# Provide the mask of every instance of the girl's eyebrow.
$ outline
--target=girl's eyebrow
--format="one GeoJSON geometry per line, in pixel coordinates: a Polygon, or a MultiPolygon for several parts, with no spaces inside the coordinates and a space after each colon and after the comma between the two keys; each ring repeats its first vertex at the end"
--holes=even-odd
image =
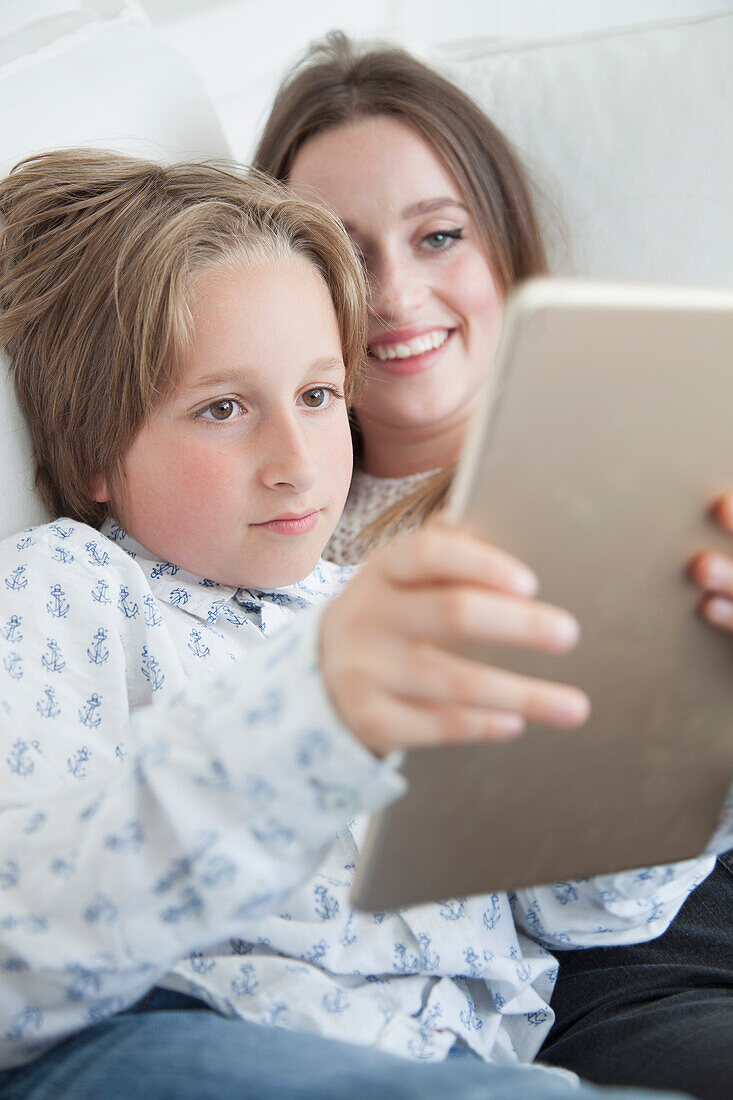
{"type": "MultiPolygon", "coordinates": [[[[440,196],[432,199],[421,200],[405,207],[400,214],[401,219],[407,219],[444,209],[448,207],[453,207],[469,215],[470,211],[464,203],[448,196],[440,196]]],[[[342,222],[349,235],[355,238],[362,236],[358,228],[348,221],[342,222]]]]}
{"type": "Polygon", "coordinates": [[[447,207],[455,207],[467,213],[468,209],[465,204],[457,200],[447,196],[442,196],[431,199],[422,200],[409,205],[402,210],[401,217],[405,219],[432,212],[447,207]]]}

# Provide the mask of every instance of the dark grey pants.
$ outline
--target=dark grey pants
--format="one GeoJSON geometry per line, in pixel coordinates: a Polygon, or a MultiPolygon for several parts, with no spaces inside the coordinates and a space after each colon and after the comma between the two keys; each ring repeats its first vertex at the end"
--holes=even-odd
{"type": "Polygon", "coordinates": [[[537,1060],[572,1069],[587,1080],[607,1084],[621,1084],[683,1090],[702,1100],[733,1100],[733,850],[718,859],[714,872],[690,897],[667,932],[650,943],[627,947],[609,947],[558,953],[560,971],[552,1002],[557,1019],[537,1060]]]}

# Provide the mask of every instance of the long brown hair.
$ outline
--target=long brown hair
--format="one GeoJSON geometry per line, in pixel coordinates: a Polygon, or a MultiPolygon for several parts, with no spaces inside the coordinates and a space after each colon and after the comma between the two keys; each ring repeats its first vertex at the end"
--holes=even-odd
{"type": "MultiPolygon", "coordinates": [[[[255,154],[255,166],[279,180],[287,181],[299,149],[317,133],[368,117],[384,115],[404,121],[430,145],[461,191],[483,244],[485,254],[497,284],[504,296],[519,280],[548,271],[545,250],[527,179],[520,163],[509,142],[472,99],[444,77],[400,48],[384,45],[359,50],[340,32],[331,32],[323,42],[316,43],[286,77],[277,94],[255,154]]],[[[404,525],[417,524],[444,504],[453,475],[453,467],[437,474],[412,495],[387,510],[364,532],[366,545],[375,545],[404,525]]]]}
{"type": "Polygon", "coordinates": [[[321,207],[299,200],[261,174],[208,164],[161,165],[112,153],[79,148],[34,156],[20,163],[0,184],[0,346],[9,350],[15,386],[34,441],[37,490],[53,516],[66,515],[98,527],[108,508],[90,498],[94,476],[120,487],[122,459],[151,411],[179,384],[179,364],[192,335],[188,303],[195,278],[210,267],[279,261],[297,254],[315,266],[328,288],[338,320],[346,370],[346,393],[350,396],[362,375],[366,340],[366,298],[363,274],[340,222],[321,207]]]}

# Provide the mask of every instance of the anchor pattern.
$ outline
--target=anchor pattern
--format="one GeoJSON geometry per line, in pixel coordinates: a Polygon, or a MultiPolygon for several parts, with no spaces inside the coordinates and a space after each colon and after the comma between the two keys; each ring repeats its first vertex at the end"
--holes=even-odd
{"type": "MultiPolygon", "coordinates": [[[[221,1011],[275,1026],[308,1016],[315,1030],[335,1038],[357,1035],[377,1044],[388,1031],[402,1054],[423,1061],[440,1060],[457,1036],[487,1059],[507,1017],[511,1025],[501,1050],[530,1061],[544,1039],[553,1017],[548,1007],[558,963],[543,944],[621,943],[625,925],[617,913],[638,906],[640,925],[664,920],[679,871],[667,867],[519,892],[447,900],[398,912],[360,913],[351,908],[349,894],[365,820],[357,793],[370,785],[382,802],[398,788],[388,772],[338,736],[302,686],[315,682],[312,641],[306,658],[297,631],[261,647],[261,635],[275,635],[304,609],[335,593],[349,574],[322,565],[305,581],[271,593],[228,588],[152,557],[115,522],[98,532],[66,519],[0,543],[0,771],[11,797],[26,800],[0,860],[0,937],[22,935],[27,945],[55,934],[54,915],[22,904],[31,842],[49,845],[44,867],[53,890],[73,890],[79,930],[54,981],[66,983],[61,1025],[54,1006],[32,997],[5,1015],[4,1039],[26,1049],[56,1041],[71,1017],[80,1029],[130,1003],[159,972],[141,937],[134,960],[116,953],[128,939],[130,876],[140,875],[135,897],[159,943],[166,928],[181,948],[176,980],[221,1011]],[[138,799],[136,792],[154,770],[179,767],[177,739],[186,722],[209,737],[187,741],[185,753],[196,752],[184,798],[138,799]],[[215,681],[235,661],[258,672],[238,704],[248,735],[212,751],[222,723],[211,721],[235,690],[229,680],[215,681]],[[206,689],[187,702],[141,747],[127,717],[139,707],[176,707],[176,696],[204,671],[206,689]],[[298,864],[313,835],[323,856],[316,872],[294,887],[258,870],[298,864]],[[55,775],[84,797],[65,820],[53,799],[33,803],[33,791],[55,775]],[[244,844],[225,840],[216,810],[236,793],[242,820],[251,815],[244,844]],[[287,758],[258,749],[257,762],[243,776],[239,742],[287,744],[287,758]],[[116,871],[103,885],[85,863],[90,850],[116,871]],[[293,703],[286,688],[299,661],[293,703]],[[307,811],[292,793],[307,790],[307,811]]],[[[705,876],[708,864],[698,860],[680,881],[680,898],[705,876]]],[[[6,977],[34,966],[32,954],[7,952],[6,977]]]]}
{"type": "Polygon", "coordinates": [[[28,580],[26,576],[26,566],[20,565],[14,568],[4,579],[4,585],[10,591],[19,591],[26,588],[28,584],[28,580]]]}
{"type": "Polygon", "coordinates": [[[47,641],[47,648],[41,658],[41,664],[46,671],[55,672],[61,672],[66,666],[66,662],[61,653],[59,643],[50,637],[47,641]]]}
{"type": "Polygon", "coordinates": [[[59,717],[61,710],[56,694],[56,690],[50,685],[46,685],[41,698],[36,701],[36,710],[42,717],[50,719],[55,719],[59,717]]]}
{"type": "Polygon", "coordinates": [[[59,583],[51,585],[50,592],[50,597],[46,605],[46,609],[52,617],[60,619],[65,618],[68,614],[70,606],[66,598],[66,594],[59,583]]]}
{"type": "Polygon", "coordinates": [[[102,698],[99,693],[93,692],[86,701],[83,707],[79,709],[79,719],[80,723],[90,729],[98,729],[102,720],[100,712],[102,698]]]}
{"type": "Polygon", "coordinates": [[[20,644],[23,640],[23,636],[21,632],[22,618],[20,615],[14,614],[10,618],[1,632],[6,641],[12,644],[20,644]]]}
{"type": "Polygon", "coordinates": [[[108,632],[105,628],[100,626],[95,632],[90,645],[87,648],[86,653],[90,662],[96,665],[101,665],[108,661],[110,654],[110,650],[105,644],[108,636],[108,632]]]}
{"type": "Polygon", "coordinates": [[[99,604],[110,604],[112,601],[108,594],[110,586],[109,583],[102,578],[100,578],[97,582],[91,594],[94,601],[99,604]]]}
{"type": "Polygon", "coordinates": [[[190,633],[189,637],[188,646],[189,650],[199,659],[205,658],[209,656],[211,652],[210,648],[202,639],[202,633],[200,629],[193,628],[190,633]]]}

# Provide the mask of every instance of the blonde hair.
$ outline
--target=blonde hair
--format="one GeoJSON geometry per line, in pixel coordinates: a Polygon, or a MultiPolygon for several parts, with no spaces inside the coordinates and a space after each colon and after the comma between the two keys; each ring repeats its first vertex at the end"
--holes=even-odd
{"type": "MultiPolygon", "coordinates": [[[[547,271],[547,258],[526,175],[509,142],[472,99],[438,73],[403,50],[389,45],[358,50],[341,32],[331,32],[323,42],[316,43],[286,77],[277,94],[255,154],[255,166],[280,180],[287,180],[300,147],[318,133],[368,117],[384,115],[401,120],[420,134],[436,153],[464,197],[498,287],[504,295],[521,279],[547,271]]],[[[412,495],[387,510],[364,531],[364,544],[376,544],[405,524],[416,524],[444,504],[454,472],[454,466],[437,474],[412,495]]]]}
{"type": "Polygon", "coordinates": [[[108,509],[90,498],[92,480],[101,475],[108,483],[121,484],[121,460],[151,412],[179,383],[179,364],[192,336],[188,301],[196,278],[207,268],[303,257],[319,272],[329,291],[338,320],[346,370],[346,394],[351,397],[363,371],[366,336],[365,279],[338,219],[316,205],[299,200],[257,172],[211,164],[180,164],[166,167],[114,153],[75,149],[37,155],[21,162],[0,184],[0,345],[8,350],[16,389],[33,437],[37,489],[53,516],[66,515],[98,527],[108,509]]]}

